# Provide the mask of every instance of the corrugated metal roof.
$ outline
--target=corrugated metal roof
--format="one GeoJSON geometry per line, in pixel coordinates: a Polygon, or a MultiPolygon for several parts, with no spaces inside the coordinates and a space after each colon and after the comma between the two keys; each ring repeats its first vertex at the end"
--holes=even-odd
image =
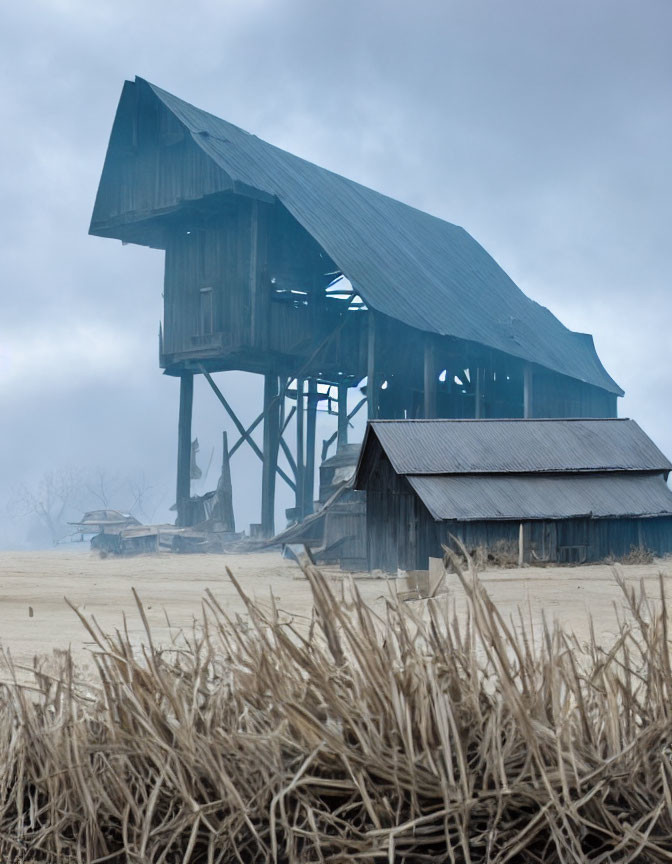
{"type": "Polygon", "coordinates": [[[633,420],[608,419],[503,420],[387,420],[370,421],[366,436],[375,433],[397,474],[450,474],[624,471],[670,471],[672,464],[633,420]]]}
{"type": "Polygon", "coordinates": [[[183,123],[198,146],[232,178],[234,191],[251,187],[278,199],[322,246],[370,307],[420,330],[477,342],[618,394],[623,392],[603,368],[590,337],[570,331],[546,308],[527,298],[488,253],[463,229],[372,190],[279,149],[139,78],[136,85],[149,87],[156,97],[183,123]]]}
{"type": "Polygon", "coordinates": [[[408,480],[435,520],[513,520],[570,518],[591,516],[596,518],[615,517],[672,515],[672,494],[661,475],[603,474],[597,475],[546,476],[507,476],[503,475],[471,476],[408,476],[408,480]]]}

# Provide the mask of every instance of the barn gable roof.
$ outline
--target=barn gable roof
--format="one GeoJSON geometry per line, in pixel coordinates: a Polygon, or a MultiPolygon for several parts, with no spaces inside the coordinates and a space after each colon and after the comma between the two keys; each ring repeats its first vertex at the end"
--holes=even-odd
{"type": "MultiPolygon", "coordinates": [[[[280,202],[325,250],[371,308],[423,331],[460,338],[493,348],[619,395],[623,393],[599,361],[591,336],[570,331],[549,310],[528,298],[485,250],[464,229],[402,203],[273,146],[238,127],[197,108],[150,83],[136,77],[135,85],[152,94],[184,127],[203,153],[230,178],[232,192],[261,195],[280,202]]],[[[95,211],[90,233],[116,236],[96,224],[95,211]]],[[[114,145],[111,139],[106,165],[114,145]]]]}
{"type": "Polygon", "coordinates": [[[672,465],[635,422],[627,419],[557,419],[547,420],[382,420],[369,421],[354,481],[355,489],[367,489],[379,457],[384,454],[397,474],[404,476],[434,519],[463,521],[627,517],[672,516],[672,492],[664,481],[672,465]]]}
{"type": "Polygon", "coordinates": [[[358,474],[366,458],[367,444],[373,436],[378,440],[396,472],[403,475],[441,475],[575,473],[602,472],[670,472],[672,465],[634,420],[626,419],[551,419],[443,420],[374,420],[369,422],[359,462],[358,474]]]}

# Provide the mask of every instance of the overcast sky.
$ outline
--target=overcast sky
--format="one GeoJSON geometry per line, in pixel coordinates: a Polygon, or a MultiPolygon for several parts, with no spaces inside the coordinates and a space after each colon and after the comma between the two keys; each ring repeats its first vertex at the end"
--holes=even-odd
{"type": "MultiPolygon", "coordinates": [[[[603,364],[626,392],[619,413],[634,417],[671,457],[672,350],[668,333],[672,304],[669,291],[672,109],[672,2],[668,0],[486,0],[399,1],[395,0],[193,0],[189,4],[170,0],[27,0],[0,5],[0,201],[0,515],[16,486],[68,465],[146,474],[169,504],[174,488],[178,384],[158,369],[157,329],[161,315],[162,253],[86,235],[122,80],[136,74],[294,153],[467,228],[530,297],[548,306],[571,329],[592,332],[603,364]]],[[[205,463],[227,422],[212,394],[197,386],[194,427],[205,463]]],[[[259,520],[253,486],[254,456],[237,456],[233,475],[240,528],[259,520]]],[[[219,381],[245,420],[259,411],[259,381],[230,373],[219,381]]],[[[26,543],[26,520],[0,517],[0,546],[26,543]]]]}

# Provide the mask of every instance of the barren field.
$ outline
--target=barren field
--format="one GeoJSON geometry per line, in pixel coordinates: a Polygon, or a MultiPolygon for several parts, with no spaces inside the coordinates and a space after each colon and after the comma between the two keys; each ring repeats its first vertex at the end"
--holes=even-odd
{"type": "MultiPolygon", "coordinates": [[[[144,630],[130,589],[135,588],[142,599],[157,643],[166,643],[172,637],[167,618],[174,630],[191,627],[194,616],[199,616],[205,590],[209,588],[229,614],[244,613],[244,606],[224,569],[228,566],[250,596],[267,601],[272,590],[280,609],[298,619],[311,613],[310,589],[297,565],[273,553],[228,556],[204,555],[167,555],[103,559],[84,546],[37,552],[0,552],[0,645],[20,664],[31,663],[33,656],[71,647],[81,663],[86,664],[88,636],[65,598],[108,631],[123,626],[123,612],[133,641],[142,642],[144,630]]],[[[598,637],[606,639],[616,630],[616,610],[623,609],[622,595],[609,565],[485,571],[480,577],[506,619],[520,609],[538,625],[543,613],[549,621],[557,619],[583,638],[588,634],[589,616],[593,616],[598,637]]],[[[672,561],[666,560],[651,564],[620,566],[620,572],[635,588],[642,579],[650,596],[659,596],[659,573],[663,574],[668,597],[672,591],[672,561]]],[[[380,609],[391,590],[406,591],[403,580],[374,579],[362,573],[356,580],[365,601],[380,609]]],[[[447,576],[448,599],[455,601],[459,613],[465,609],[463,592],[455,575],[447,576]]],[[[342,575],[336,568],[324,568],[340,594],[342,575]]],[[[427,601],[412,601],[420,607],[427,601]]]]}

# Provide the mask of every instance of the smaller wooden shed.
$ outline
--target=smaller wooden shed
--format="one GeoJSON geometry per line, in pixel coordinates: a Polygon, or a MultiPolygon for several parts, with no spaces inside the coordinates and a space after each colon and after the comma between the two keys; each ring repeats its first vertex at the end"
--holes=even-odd
{"type": "Polygon", "coordinates": [[[427,569],[429,556],[438,556],[452,533],[470,548],[503,546],[518,547],[522,531],[525,558],[529,561],[585,562],[627,555],[633,547],[644,547],[659,555],[672,553],[672,493],[666,483],[672,465],[635,422],[628,419],[560,419],[538,420],[376,420],[368,423],[355,478],[355,488],[367,492],[367,551],[369,568],[393,572],[400,569],[427,569]]]}

